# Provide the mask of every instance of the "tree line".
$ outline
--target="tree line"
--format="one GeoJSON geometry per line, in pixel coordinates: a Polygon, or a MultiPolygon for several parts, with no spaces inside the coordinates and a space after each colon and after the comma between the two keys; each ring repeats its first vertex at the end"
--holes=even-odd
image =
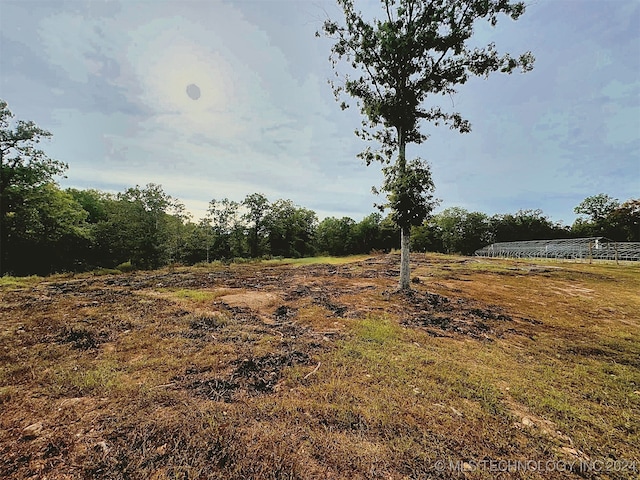
{"type": "MultiPolygon", "coordinates": [[[[5,209],[2,219],[3,245],[3,272],[17,275],[42,274],[64,271],[85,271],[99,268],[152,269],[172,264],[190,265],[203,262],[282,257],[294,258],[323,254],[339,256],[392,250],[400,247],[399,228],[390,215],[373,212],[358,222],[348,217],[329,217],[319,221],[316,213],[287,199],[270,201],[260,193],[249,194],[241,201],[225,199],[211,201],[206,216],[197,222],[192,220],[181,202],[165,193],[160,185],[136,186],[116,194],[90,189],[62,189],[53,181],[12,192],[11,209],[5,209]]],[[[591,217],[577,220],[571,228],[553,222],[539,210],[524,210],[516,213],[490,216],[456,207],[445,209],[411,231],[412,251],[472,254],[475,250],[491,242],[599,235],[603,234],[620,241],[629,240],[640,241],[637,230],[640,201],[635,200],[620,205],[604,218],[591,217]],[[624,214],[635,205],[635,217],[624,214]]]]}
{"type": "MultiPolygon", "coordinates": [[[[181,201],[168,195],[159,184],[136,186],[115,194],[92,189],[61,189],[55,179],[69,168],[66,164],[49,158],[37,145],[51,135],[31,122],[12,122],[13,115],[5,102],[0,100],[0,274],[28,275],[67,271],[84,271],[99,268],[131,268],[152,269],[175,263],[186,264],[244,258],[299,257],[319,254],[346,255],[399,249],[401,240],[397,209],[386,216],[379,212],[372,213],[358,222],[348,217],[319,219],[316,213],[287,199],[269,200],[261,193],[252,193],[239,202],[227,198],[211,200],[205,217],[197,222],[192,219],[181,201]]],[[[431,216],[425,211],[426,221],[411,227],[411,248],[415,251],[471,254],[489,242],[591,236],[605,236],[618,241],[640,241],[640,199],[622,202],[602,194],[586,198],[575,210],[581,216],[570,228],[553,222],[539,210],[525,210],[516,213],[492,216],[455,207],[431,216]]],[[[379,211],[385,212],[386,204],[379,211]]]]}
{"type": "Polygon", "coordinates": [[[2,257],[3,272],[21,275],[34,273],[43,274],[59,271],[75,271],[117,267],[151,269],[174,263],[191,264],[216,260],[229,260],[241,258],[301,257],[323,252],[342,255],[395,248],[395,227],[375,212],[358,223],[350,219],[339,220],[331,218],[318,222],[317,214],[284,198],[271,202],[262,194],[254,193],[239,202],[225,198],[211,201],[206,216],[198,222],[192,221],[181,202],[165,193],[160,185],[149,184],[144,187],[135,186],[115,195],[97,190],[61,189],[53,181],[42,185],[11,192],[5,195],[2,222],[2,257]]]}

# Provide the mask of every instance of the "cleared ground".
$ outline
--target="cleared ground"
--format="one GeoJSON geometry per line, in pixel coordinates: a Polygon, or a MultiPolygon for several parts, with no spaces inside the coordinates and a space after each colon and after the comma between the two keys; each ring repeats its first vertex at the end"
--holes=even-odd
{"type": "Polygon", "coordinates": [[[86,275],[0,280],[0,478],[263,479],[325,478],[332,479],[525,478],[636,478],[640,469],[640,265],[513,261],[433,255],[412,256],[413,294],[396,294],[399,256],[380,256],[321,260],[329,263],[285,262],[199,267],[115,275],[86,275]]]}

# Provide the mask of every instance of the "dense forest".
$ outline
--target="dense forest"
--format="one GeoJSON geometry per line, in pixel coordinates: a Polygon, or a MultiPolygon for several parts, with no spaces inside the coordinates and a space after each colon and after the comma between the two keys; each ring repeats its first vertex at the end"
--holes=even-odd
{"type": "MultiPolygon", "coordinates": [[[[286,199],[271,201],[259,193],[253,193],[238,201],[229,199],[211,200],[206,218],[194,222],[181,202],[167,194],[160,185],[136,186],[116,194],[95,190],[61,189],[56,180],[68,167],[37,149],[37,142],[51,135],[31,122],[20,121],[12,128],[12,115],[5,102],[0,103],[0,274],[26,275],[68,271],[83,271],[101,268],[137,268],[150,269],[176,263],[182,264],[250,258],[299,257],[321,254],[342,255],[386,251],[400,247],[400,232],[392,217],[375,211],[358,222],[348,217],[319,219],[315,212],[286,199]]],[[[415,251],[472,254],[476,249],[493,242],[535,239],[602,236],[618,241],[640,241],[640,200],[632,199],[622,203],[608,195],[600,194],[585,199],[574,211],[582,216],[570,227],[553,222],[541,210],[526,210],[492,216],[455,207],[431,216],[421,225],[411,229],[411,249],[415,251]]]]}

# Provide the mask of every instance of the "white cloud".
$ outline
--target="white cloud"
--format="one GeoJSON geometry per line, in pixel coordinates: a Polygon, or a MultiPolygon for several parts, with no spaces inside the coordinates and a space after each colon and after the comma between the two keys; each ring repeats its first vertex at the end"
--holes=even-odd
{"type": "MultiPolygon", "coordinates": [[[[167,171],[172,173],[164,179],[186,193],[194,191],[186,180],[178,181],[175,174],[196,175],[210,185],[216,181],[220,183],[215,189],[236,198],[249,192],[281,189],[283,195],[316,188],[332,175],[331,163],[340,160],[338,152],[331,156],[332,147],[325,144],[337,127],[328,118],[331,111],[321,98],[331,97],[325,84],[312,71],[296,79],[284,54],[270,43],[266,33],[250,23],[232,6],[216,3],[214,7],[195,20],[190,12],[186,15],[165,12],[145,18],[134,4],[128,5],[115,17],[101,20],[100,32],[88,22],[71,36],[50,44],[48,51],[55,63],[63,67],[73,80],[86,81],[92,75],[100,75],[103,69],[101,62],[89,56],[97,50],[87,47],[108,39],[109,46],[98,52],[119,64],[120,75],[111,82],[124,92],[129,101],[138,105],[146,115],[130,120],[128,129],[106,119],[93,121],[93,125],[101,125],[104,130],[88,134],[100,138],[104,162],[96,162],[95,158],[83,160],[91,163],[91,168],[74,168],[73,176],[90,175],[114,183],[143,174],[151,181],[156,181],[167,171]],[[194,101],[186,94],[186,86],[193,83],[200,87],[201,97],[194,101]],[[105,170],[115,167],[121,172],[116,176],[105,170]],[[222,36],[233,30],[233,40],[222,36]],[[324,156],[322,161],[311,159],[324,156]]],[[[56,39],[56,27],[71,28],[81,18],[65,13],[47,19],[42,25],[45,40],[56,39]]],[[[57,119],[74,116],[68,111],[58,113],[57,119]]]]}
{"type": "MultiPolygon", "coordinates": [[[[52,1],[35,13],[23,6],[31,2],[10,2],[2,27],[3,38],[12,39],[2,53],[12,71],[3,78],[3,91],[19,97],[18,104],[30,106],[26,118],[51,118],[51,155],[70,163],[68,184],[119,189],[155,181],[196,210],[215,196],[241,200],[247,193],[263,192],[272,200],[283,196],[326,215],[350,211],[355,218],[373,210],[369,187],[380,182],[379,166],[365,167],[355,156],[364,146],[352,133],[361,120],[356,108],[341,113],[324,79],[332,73],[327,59],[331,41],[312,37],[324,18],[324,8],[332,18],[340,15],[334,2],[232,2],[172,1],[72,2],[73,7],[52,1]],[[192,82],[201,89],[201,98],[192,101],[185,89],[192,82]]],[[[633,1],[604,6],[592,1],[578,7],[571,1],[535,2],[517,23],[504,18],[495,30],[483,25],[476,40],[480,44],[495,40],[500,51],[520,52],[531,49],[538,58],[534,71],[526,75],[494,76],[487,82],[475,79],[462,86],[454,108],[473,122],[474,131],[463,136],[442,128],[425,127],[434,136],[421,147],[411,146],[410,153],[432,161],[438,196],[451,205],[489,205],[497,211],[516,211],[525,199],[579,191],[586,195],[604,191],[621,198],[634,188],[628,174],[610,174],[609,159],[614,157],[622,173],[637,162],[638,121],[637,34],[632,31],[638,8],[633,1]]],[[[367,14],[380,11],[378,1],[363,2],[367,14]]],[[[558,203],[557,211],[571,211],[575,201],[568,206],[558,203]]]]}
{"type": "Polygon", "coordinates": [[[86,82],[90,72],[94,66],[85,56],[92,51],[91,40],[94,35],[91,22],[84,22],[81,16],[65,13],[61,13],[56,15],[43,18],[39,25],[39,34],[43,51],[50,63],[63,69],[73,81],[86,82]]]}

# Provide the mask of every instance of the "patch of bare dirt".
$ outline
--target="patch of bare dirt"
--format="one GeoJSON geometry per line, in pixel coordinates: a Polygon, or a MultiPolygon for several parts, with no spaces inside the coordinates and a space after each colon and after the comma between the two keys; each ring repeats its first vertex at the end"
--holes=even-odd
{"type": "Polygon", "coordinates": [[[589,297],[593,295],[594,290],[577,285],[573,284],[568,284],[562,287],[558,286],[551,286],[550,288],[564,295],[577,296],[589,297]]]}
{"type": "Polygon", "coordinates": [[[219,301],[220,301],[232,307],[247,307],[251,309],[258,310],[274,306],[282,300],[278,295],[268,292],[253,291],[251,292],[245,292],[230,294],[219,297],[219,301]]]}

